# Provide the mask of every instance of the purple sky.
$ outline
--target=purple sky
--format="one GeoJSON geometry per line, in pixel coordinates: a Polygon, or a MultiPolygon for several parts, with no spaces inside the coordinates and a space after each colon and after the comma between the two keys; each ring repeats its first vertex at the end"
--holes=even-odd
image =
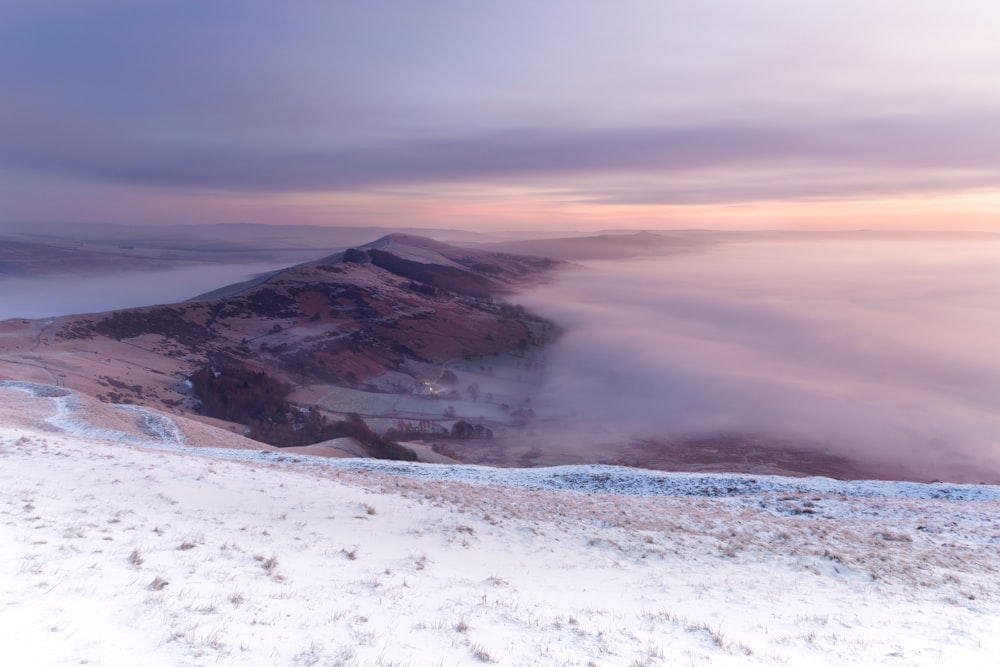
{"type": "Polygon", "coordinates": [[[655,1],[360,2],[5,0],[0,7],[0,220],[71,220],[148,223],[269,222],[511,228],[714,227],[920,227],[1000,229],[1000,5],[989,2],[739,0],[690,3],[655,1]]]}

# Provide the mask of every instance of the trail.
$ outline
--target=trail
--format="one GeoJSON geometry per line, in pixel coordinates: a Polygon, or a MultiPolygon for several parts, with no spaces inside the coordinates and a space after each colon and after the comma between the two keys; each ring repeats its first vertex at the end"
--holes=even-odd
{"type": "Polygon", "coordinates": [[[46,363],[43,355],[38,354],[38,350],[42,343],[42,339],[46,331],[54,324],[54,320],[50,319],[39,329],[33,340],[31,349],[31,353],[35,354],[34,358],[35,362],[13,362],[35,367],[44,371],[55,385],[60,386],[64,386],[64,382],[61,376],[50,369],[46,363]]]}
{"type": "Polygon", "coordinates": [[[11,381],[0,381],[0,388],[23,392],[37,398],[53,401],[57,413],[45,420],[51,426],[70,435],[144,447],[161,447],[172,448],[183,447],[187,441],[176,421],[166,415],[144,407],[123,404],[113,405],[115,409],[135,415],[137,428],[145,437],[122,431],[106,428],[89,420],[86,410],[81,409],[78,395],[71,390],[57,386],[34,383],[11,381]]]}

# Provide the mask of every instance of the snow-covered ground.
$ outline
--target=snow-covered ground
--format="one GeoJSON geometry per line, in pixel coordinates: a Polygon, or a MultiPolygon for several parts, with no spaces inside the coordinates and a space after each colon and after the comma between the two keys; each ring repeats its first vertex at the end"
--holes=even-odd
{"type": "Polygon", "coordinates": [[[1000,487],[833,481],[738,475],[680,475],[602,467],[570,467],[524,471],[320,459],[234,448],[224,437],[147,411],[103,408],[83,397],[38,385],[0,383],[0,646],[4,665],[462,665],[492,663],[503,665],[996,665],[1000,660],[1000,487]]]}

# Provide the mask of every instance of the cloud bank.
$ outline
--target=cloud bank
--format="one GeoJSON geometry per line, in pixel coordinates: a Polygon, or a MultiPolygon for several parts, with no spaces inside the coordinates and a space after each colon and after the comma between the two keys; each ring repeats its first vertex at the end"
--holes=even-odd
{"type": "Polygon", "coordinates": [[[335,211],[345,220],[388,218],[420,207],[432,219],[462,192],[475,202],[457,213],[466,220],[510,218],[511,193],[538,197],[525,206],[565,218],[576,204],[613,213],[616,207],[695,206],[913,196],[959,196],[995,190],[1000,170],[1000,88],[994,84],[1000,61],[994,31],[1000,9],[989,3],[959,0],[944,11],[902,0],[847,0],[820,10],[792,0],[707,0],[696,5],[647,1],[463,3],[447,0],[412,3],[302,2],[289,9],[263,0],[203,2],[175,0],[72,2],[15,0],[0,9],[0,196],[18,219],[154,220],[318,221],[335,211]]]}
{"type": "Polygon", "coordinates": [[[591,263],[525,298],[528,305],[553,316],[568,332],[552,351],[549,380],[539,400],[575,422],[609,424],[621,439],[653,435],[677,438],[736,433],[783,439],[890,468],[901,464],[923,477],[997,481],[1000,477],[1000,362],[995,339],[1000,323],[1000,243],[889,243],[831,241],[812,243],[743,244],[661,259],[591,263]]]}
{"type": "Polygon", "coordinates": [[[638,128],[597,128],[586,131],[541,127],[482,132],[460,137],[428,137],[385,140],[367,146],[303,148],[128,139],[95,127],[25,114],[0,117],[0,168],[43,172],[101,182],[167,188],[244,191],[344,191],[421,183],[531,182],[595,177],[607,190],[617,174],[695,175],[730,170],[730,178],[693,192],[687,183],[654,183],[637,192],[636,183],[590,199],[624,202],[695,202],[885,194],[982,187],[992,184],[1000,170],[1000,117],[965,114],[928,118],[862,118],[795,127],[786,121],[664,125],[638,128]],[[873,184],[857,174],[883,174],[873,184]],[[749,180],[747,170],[758,175],[749,180]]]}

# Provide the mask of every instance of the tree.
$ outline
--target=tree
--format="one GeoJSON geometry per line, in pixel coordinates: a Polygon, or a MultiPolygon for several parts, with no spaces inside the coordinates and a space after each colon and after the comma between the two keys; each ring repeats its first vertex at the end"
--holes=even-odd
{"type": "Polygon", "coordinates": [[[458,421],[453,426],[451,430],[451,437],[459,439],[471,439],[474,435],[474,427],[469,423],[465,421],[458,421]]]}

